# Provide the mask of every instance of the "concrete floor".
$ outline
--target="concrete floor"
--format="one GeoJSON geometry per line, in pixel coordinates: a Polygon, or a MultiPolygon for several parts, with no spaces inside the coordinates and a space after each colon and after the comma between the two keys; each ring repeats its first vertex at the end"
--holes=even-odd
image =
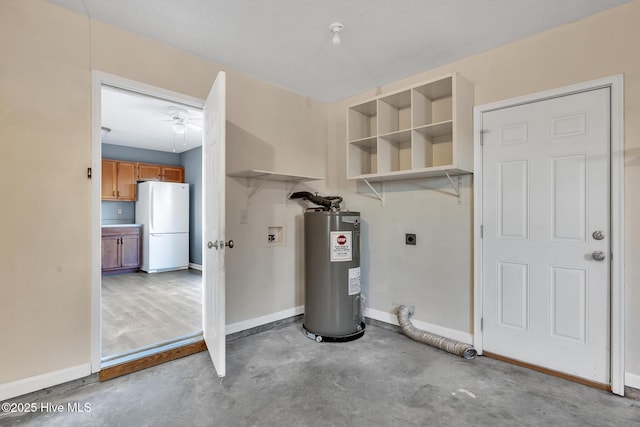
{"type": "Polygon", "coordinates": [[[0,425],[61,426],[318,426],[640,426],[640,402],[483,357],[468,361],[410,340],[396,331],[370,325],[362,339],[348,343],[315,343],[302,335],[300,320],[254,335],[228,342],[227,377],[221,380],[216,375],[207,353],[201,353],[106,382],[65,385],[18,398],[11,401],[41,404],[89,404],[91,411],[82,413],[60,413],[0,414],[0,425]]]}

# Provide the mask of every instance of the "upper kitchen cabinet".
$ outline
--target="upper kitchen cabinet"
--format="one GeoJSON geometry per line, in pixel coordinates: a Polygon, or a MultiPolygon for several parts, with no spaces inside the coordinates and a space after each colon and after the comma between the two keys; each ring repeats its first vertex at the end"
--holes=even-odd
{"type": "Polygon", "coordinates": [[[137,165],[137,177],[138,181],[154,181],[175,182],[180,183],[184,182],[184,168],[179,166],[173,166],[153,164],[139,163],[137,165]]]}
{"type": "Polygon", "coordinates": [[[102,200],[136,201],[136,163],[102,159],[102,200]]]}
{"type": "Polygon", "coordinates": [[[160,181],[162,173],[161,170],[161,165],[154,164],[138,163],[137,168],[138,175],[137,176],[138,181],[160,181]]]}
{"type": "Polygon", "coordinates": [[[348,107],[347,112],[347,178],[367,180],[372,182],[467,174],[473,172],[473,129],[472,120],[473,98],[473,86],[458,73],[451,73],[440,78],[407,88],[398,92],[381,95],[373,99],[348,107]]]}
{"type": "Polygon", "coordinates": [[[184,168],[176,166],[163,166],[161,170],[162,174],[162,181],[167,182],[173,182],[180,183],[184,182],[184,168]]]}

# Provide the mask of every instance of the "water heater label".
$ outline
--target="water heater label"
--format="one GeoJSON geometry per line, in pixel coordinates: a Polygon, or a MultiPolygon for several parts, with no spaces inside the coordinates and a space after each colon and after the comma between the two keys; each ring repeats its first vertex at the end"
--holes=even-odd
{"type": "Polygon", "coordinates": [[[354,295],[361,293],[361,281],[360,266],[355,268],[350,268],[348,271],[349,282],[348,295],[354,295]]]}
{"type": "Polygon", "coordinates": [[[352,261],[352,231],[332,231],[330,234],[331,246],[330,244],[331,251],[330,258],[331,262],[337,262],[352,261]]]}

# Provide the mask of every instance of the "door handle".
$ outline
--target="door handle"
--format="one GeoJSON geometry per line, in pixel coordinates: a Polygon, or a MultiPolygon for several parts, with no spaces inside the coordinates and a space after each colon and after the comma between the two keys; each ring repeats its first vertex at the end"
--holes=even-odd
{"type": "Polygon", "coordinates": [[[601,261],[605,260],[606,256],[605,256],[604,252],[600,251],[594,251],[593,253],[592,251],[592,256],[595,261],[601,261]]]}
{"type": "Polygon", "coordinates": [[[226,246],[230,248],[234,248],[234,244],[233,240],[230,240],[226,243],[222,240],[218,242],[217,240],[213,242],[209,241],[206,246],[210,249],[213,248],[218,249],[222,249],[226,246]]]}

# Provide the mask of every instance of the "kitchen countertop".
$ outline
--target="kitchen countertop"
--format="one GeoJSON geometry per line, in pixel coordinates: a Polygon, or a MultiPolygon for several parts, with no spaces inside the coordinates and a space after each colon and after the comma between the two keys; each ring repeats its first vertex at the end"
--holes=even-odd
{"type": "Polygon", "coordinates": [[[103,225],[100,227],[107,228],[126,227],[141,227],[141,224],[105,224],[107,225],[103,225]]]}

